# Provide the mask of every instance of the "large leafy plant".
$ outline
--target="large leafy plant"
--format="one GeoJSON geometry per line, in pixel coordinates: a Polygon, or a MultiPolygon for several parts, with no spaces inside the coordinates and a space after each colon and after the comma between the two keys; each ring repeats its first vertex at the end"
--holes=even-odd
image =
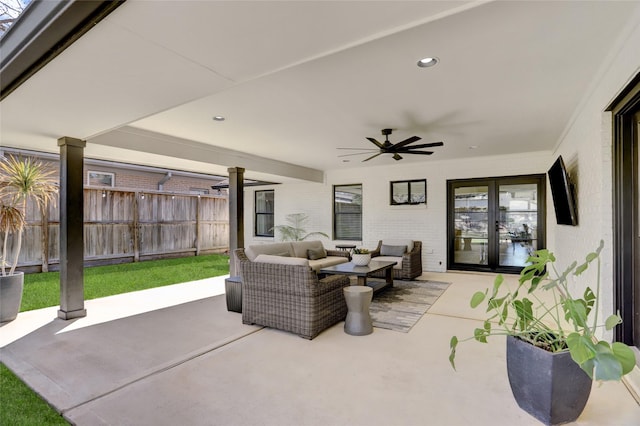
{"type": "Polygon", "coordinates": [[[9,274],[13,274],[17,265],[22,242],[22,236],[25,223],[27,201],[30,197],[43,213],[47,203],[55,201],[55,194],[57,190],[55,170],[47,168],[42,162],[31,158],[17,158],[13,156],[0,158],[0,233],[3,239],[0,257],[0,265],[3,277],[7,275],[7,266],[10,265],[9,274]],[[9,235],[16,235],[13,247],[13,253],[9,253],[9,235]]]}
{"type": "Polygon", "coordinates": [[[304,213],[294,213],[286,216],[287,225],[277,225],[273,228],[280,232],[283,241],[301,241],[313,236],[323,236],[329,239],[329,236],[322,232],[312,232],[308,233],[305,229],[309,217],[304,213]]]}
{"type": "Polygon", "coordinates": [[[598,320],[597,298],[600,292],[600,254],[604,245],[602,241],[597,249],[586,256],[585,262],[579,265],[575,261],[561,274],[555,268],[555,255],[547,250],[539,250],[527,259],[529,264],[522,270],[516,288],[509,289],[502,275],[497,276],[491,291],[477,292],[472,296],[470,303],[473,308],[484,306],[489,315],[481,327],[475,329],[472,337],[459,341],[456,336],[451,337],[449,361],[455,370],[455,357],[458,343],[469,340],[487,343],[487,338],[492,335],[510,335],[551,352],[569,350],[572,358],[593,380],[619,380],[636,366],[634,352],[625,344],[618,342],[611,344],[598,338],[598,329],[610,330],[623,321],[618,314],[609,315],[601,324],[598,320]],[[582,275],[594,261],[597,266],[597,279],[595,291],[587,285],[580,297],[574,296],[570,291],[569,280],[582,275]],[[541,290],[551,292],[546,298],[541,295],[541,290]]]}

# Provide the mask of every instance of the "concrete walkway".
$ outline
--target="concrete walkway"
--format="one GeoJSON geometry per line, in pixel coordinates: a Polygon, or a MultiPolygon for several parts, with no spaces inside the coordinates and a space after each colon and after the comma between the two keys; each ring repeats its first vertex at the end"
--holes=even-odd
{"type": "MultiPolygon", "coordinates": [[[[468,336],[478,324],[477,314],[467,306],[471,293],[492,284],[492,275],[428,273],[422,278],[453,283],[409,334],[375,328],[372,335],[356,337],[345,334],[341,322],[310,341],[285,332],[241,324],[241,314],[226,311],[223,277],[87,301],[88,317],[72,321],[56,320],[57,307],[24,313],[0,329],[0,359],[69,420],[78,425],[508,425],[536,425],[540,423],[518,408],[511,395],[505,369],[504,341],[498,339],[487,345],[471,343],[460,346],[455,373],[447,362],[450,335],[468,336]]],[[[578,425],[640,425],[640,408],[622,383],[596,384],[578,425]]]]}

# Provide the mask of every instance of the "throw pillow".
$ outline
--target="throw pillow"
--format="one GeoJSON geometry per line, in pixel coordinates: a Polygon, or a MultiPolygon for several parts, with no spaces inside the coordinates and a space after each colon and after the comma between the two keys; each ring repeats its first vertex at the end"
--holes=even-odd
{"type": "Polygon", "coordinates": [[[307,256],[309,260],[316,260],[320,259],[328,257],[327,256],[326,250],[323,248],[319,248],[321,249],[308,249],[307,252],[307,256]]]}
{"type": "Polygon", "coordinates": [[[400,246],[386,245],[382,244],[380,251],[380,256],[385,256],[402,257],[405,252],[407,247],[405,246],[400,246]]]}

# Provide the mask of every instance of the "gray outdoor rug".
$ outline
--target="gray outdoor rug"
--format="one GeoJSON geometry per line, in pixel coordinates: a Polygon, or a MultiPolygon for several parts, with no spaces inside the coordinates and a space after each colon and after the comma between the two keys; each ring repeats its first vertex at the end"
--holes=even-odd
{"type": "Polygon", "coordinates": [[[374,327],[388,329],[407,333],[420,319],[447,288],[450,283],[431,281],[410,281],[394,280],[393,288],[387,288],[374,295],[370,308],[370,312],[374,327]]]}

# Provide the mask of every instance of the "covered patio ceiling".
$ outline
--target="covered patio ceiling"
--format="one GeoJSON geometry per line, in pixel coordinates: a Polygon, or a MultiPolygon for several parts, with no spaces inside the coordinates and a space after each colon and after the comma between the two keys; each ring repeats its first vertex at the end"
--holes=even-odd
{"type": "Polygon", "coordinates": [[[1,146],[57,152],[57,138],[67,136],[88,140],[84,156],[205,173],[226,174],[227,167],[246,167],[246,178],[283,182],[294,178],[322,182],[327,170],[543,151],[553,150],[572,121],[573,115],[629,30],[640,22],[640,2],[583,1],[516,1],[310,1],[288,2],[256,1],[140,1],[128,0],[1,102],[1,146]],[[365,136],[383,140],[380,130],[393,127],[392,143],[417,134],[425,142],[444,141],[431,157],[406,155],[399,163],[386,154],[364,163],[366,155],[342,157],[340,147],[374,148],[365,136]],[[416,61],[432,55],[441,61],[433,68],[419,68],[416,61]],[[213,116],[224,116],[225,121],[214,121],[213,116]]]}

